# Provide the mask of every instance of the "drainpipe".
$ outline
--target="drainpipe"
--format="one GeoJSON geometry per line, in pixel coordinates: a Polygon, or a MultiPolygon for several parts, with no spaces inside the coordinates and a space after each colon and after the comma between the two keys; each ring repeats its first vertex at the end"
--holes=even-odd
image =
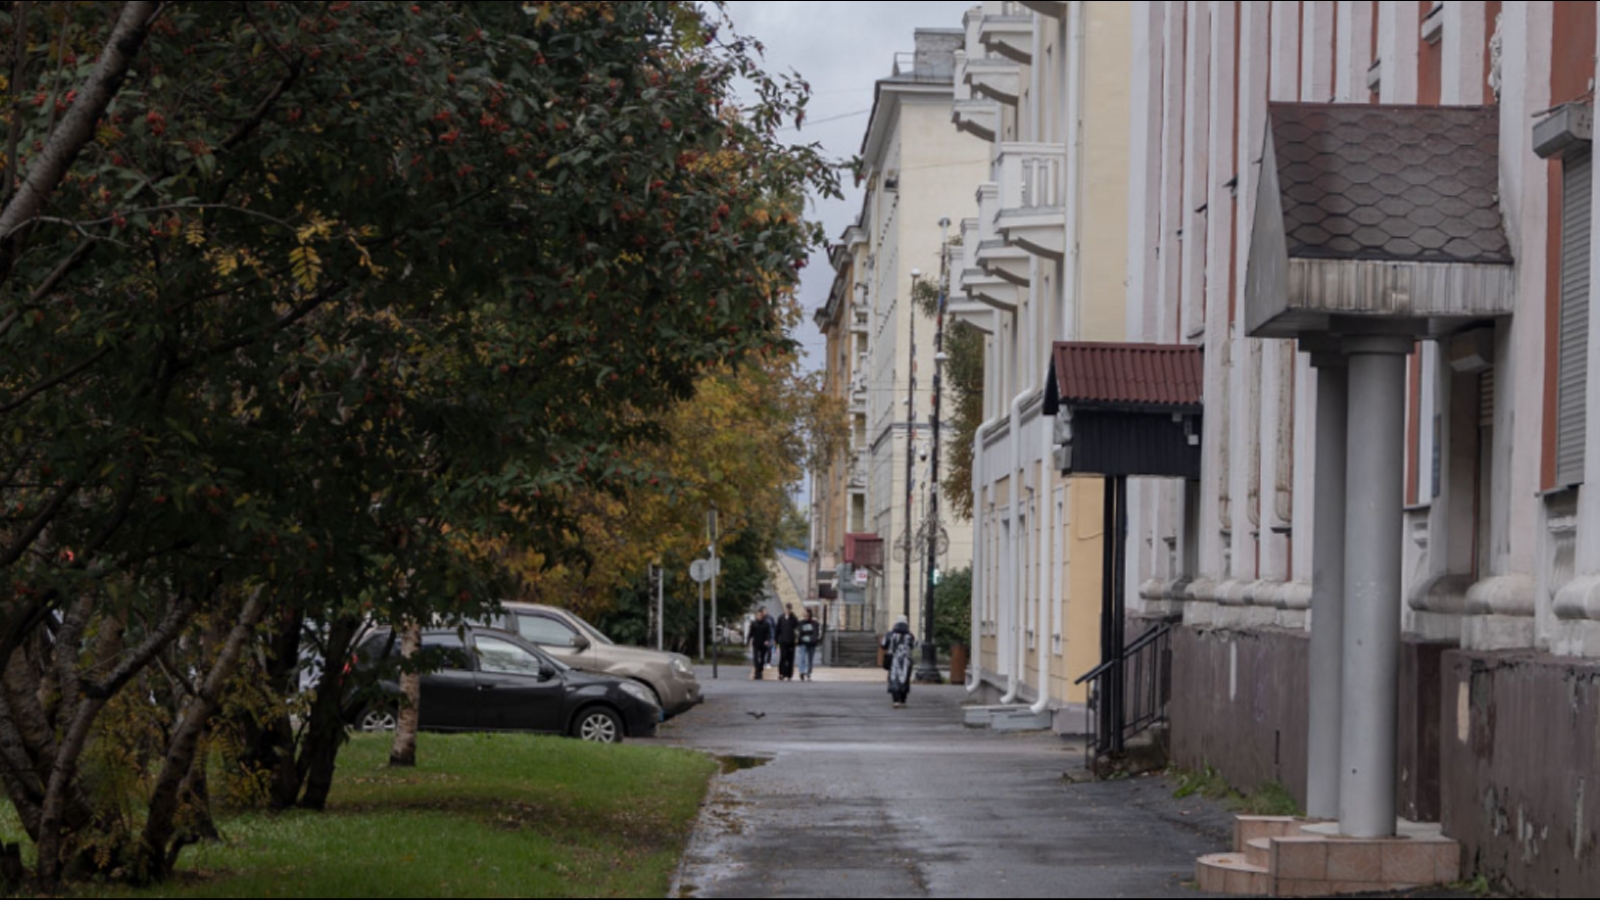
{"type": "MultiPolygon", "coordinates": [[[[1084,85],[1084,48],[1083,2],[1072,2],[1069,7],[1066,44],[1071,55],[1064,66],[1071,95],[1064,126],[1065,140],[1069,147],[1063,195],[1068,218],[1067,262],[1060,287],[1063,297],[1070,285],[1076,301],[1081,299],[1076,249],[1077,235],[1073,217],[1077,215],[1079,181],[1081,176],[1082,100],[1084,85]]],[[[1041,543],[1045,548],[1041,555],[1045,581],[1040,594],[1048,596],[1048,624],[1041,614],[1039,700],[1031,710],[1036,716],[1045,713],[1049,706],[1049,670],[1053,649],[1053,636],[1058,627],[1060,607],[1057,578],[1059,568],[1054,559],[1055,547],[1065,536],[1052,541],[1050,536],[1055,524],[1054,492],[1046,489],[1044,499],[1045,510],[1042,522],[1041,543]]],[[[1047,486],[1054,484],[1054,430],[1051,422],[1045,422],[1042,449],[1047,486]]],[[[1081,334],[1081,302],[1075,302],[1072,335],[1081,334]]]]}
{"type": "Polygon", "coordinates": [[[970,615],[969,652],[969,677],[965,689],[969,696],[977,693],[982,684],[982,661],[981,650],[984,603],[986,596],[988,563],[986,535],[987,517],[983,500],[987,487],[987,477],[983,443],[982,428],[974,438],[972,485],[974,525],[974,561],[970,615]]]}
{"type": "Polygon", "coordinates": [[[1024,629],[1020,625],[1018,613],[1025,613],[1025,602],[1018,600],[1024,575],[1022,571],[1021,549],[1027,536],[1020,533],[1024,507],[1023,483],[1021,478],[1023,445],[1021,437],[1021,407],[1028,397],[1028,392],[1016,394],[1010,405],[1010,430],[1008,437],[1011,449],[1011,465],[1009,475],[1012,515],[1011,539],[1007,548],[1012,576],[1012,594],[1002,608],[1014,610],[1008,617],[1009,633],[1005,636],[1011,647],[1011,663],[1006,673],[1008,691],[1000,700],[1001,705],[1009,705],[1016,702],[1023,683],[1022,672],[1025,661],[1024,629]]]}
{"type": "Polygon", "coordinates": [[[1053,483],[1053,432],[1047,420],[1041,419],[1043,458],[1041,469],[1041,505],[1043,509],[1040,519],[1040,613],[1037,619],[1040,632],[1038,640],[1039,671],[1038,678],[1038,699],[1030,711],[1035,715],[1042,715],[1048,711],[1050,704],[1051,644],[1057,599],[1055,591],[1053,525],[1053,493],[1049,488],[1053,483]]]}

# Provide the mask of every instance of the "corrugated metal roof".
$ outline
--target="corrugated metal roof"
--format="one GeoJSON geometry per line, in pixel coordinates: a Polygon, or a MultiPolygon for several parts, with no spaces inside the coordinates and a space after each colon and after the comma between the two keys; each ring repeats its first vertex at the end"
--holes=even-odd
{"type": "Polygon", "coordinates": [[[1142,409],[1146,408],[1197,409],[1203,405],[1204,387],[1204,351],[1200,346],[1114,343],[1060,342],[1055,345],[1047,412],[1053,414],[1060,404],[1142,409]]]}
{"type": "Polygon", "coordinates": [[[1268,111],[1290,258],[1448,263],[1511,264],[1513,260],[1499,207],[1499,108],[1490,106],[1425,107],[1388,105],[1272,103],[1268,111]]]}

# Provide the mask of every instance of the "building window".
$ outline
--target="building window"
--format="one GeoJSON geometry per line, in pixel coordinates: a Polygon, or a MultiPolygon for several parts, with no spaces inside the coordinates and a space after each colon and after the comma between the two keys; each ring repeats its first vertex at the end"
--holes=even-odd
{"type": "Polygon", "coordinates": [[[1556,478],[1558,487],[1576,486],[1584,481],[1586,425],[1586,398],[1588,358],[1592,190],[1592,154],[1584,153],[1579,156],[1569,156],[1563,163],[1563,192],[1560,288],[1559,356],[1557,389],[1556,478]]]}

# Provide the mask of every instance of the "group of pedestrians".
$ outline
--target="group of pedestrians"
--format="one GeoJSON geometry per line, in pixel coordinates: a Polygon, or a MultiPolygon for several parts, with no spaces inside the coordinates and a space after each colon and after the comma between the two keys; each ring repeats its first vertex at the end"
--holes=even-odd
{"type": "Polygon", "coordinates": [[[813,611],[806,608],[804,619],[797,617],[791,604],[786,607],[785,614],[774,620],[769,619],[764,608],[759,609],[747,633],[747,643],[752,647],[753,680],[763,680],[766,666],[771,665],[771,655],[774,648],[778,650],[778,681],[792,681],[797,671],[802,681],[811,681],[817,651],[822,642],[823,630],[813,611]]]}
{"type": "MultiPolygon", "coordinates": [[[[797,617],[791,603],[777,620],[769,619],[765,608],[759,608],[747,631],[746,642],[750,647],[753,666],[752,680],[762,680],[774,649],[778,650],[778,681],[792,681],[797,671],[802,681],[811,681],[816,653],[822,642],[823,628],[812,610],[806,608],[804,619],[797,617]]],[[[913,677],[913,656],[917,643],[906,618],[902,617],[880,642],[893,708],[904,708],[907,702],[913,677]]]]}

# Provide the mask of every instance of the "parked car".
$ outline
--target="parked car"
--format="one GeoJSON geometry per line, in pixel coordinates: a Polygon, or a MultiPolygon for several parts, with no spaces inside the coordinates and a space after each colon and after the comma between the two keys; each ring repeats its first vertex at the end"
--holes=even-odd
{"type": "MultiPolygon", "coordinates": [[[[630,680],[574,669],[517,636],[501,631],[469,627],[461,629],[424,631],[421,648],[443,664],[438,671],[422,676],[421,729],[431,731],[518,731],[560,734],[603,743],[620,743],[624,737],[652,737],[663,715],[650,690],[630,680]]],[[[386,731],[395,728],[399,706],[399,684],[387,677],[381,681],[377,698],[361,705],[350,724],[363,731],[386,731]]],[[[361,665],[371,665],[400,651],[388,628],[380,628],[366,637],[357,653],[361,665]]]]}
{"type": "Polygon", "coordinates": [[[583,670],[629,679],[649,688],[668,717],[679,715],[701,702],[703,698],[691,661],[684,655],[618,645],[585,620],[566,610],[537,604],[508,602],[503,604],[504,617],[495,621],[496,626],[517,634],[566,664],[583,670]]]}

